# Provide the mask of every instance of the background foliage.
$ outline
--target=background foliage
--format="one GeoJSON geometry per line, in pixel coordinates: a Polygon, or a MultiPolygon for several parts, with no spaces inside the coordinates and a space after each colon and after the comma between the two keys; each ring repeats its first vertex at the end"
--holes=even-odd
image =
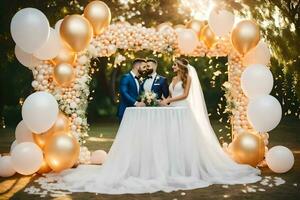
{"type": "MultiPolygon", "coordinates": [[[[282,103],[284,114],[299,118],[300,110],[299,111],[300,87],[299,77],[300,71],[300,50],[299,46],[300,36],[300,2],[296,0],[285,1],[281,0],[259,0],[255,1],[247,0],[215,0],[215,2],[224,4],[233,10],[237,16],[255,19],[261,27],[263,35],[270,45],[272,52],[271,69],[275,79],[273,94],[282,103]]],[[[61,0],[23,0],[1,0],[0,5],[0,102],[0,114],[2,126],[15,125],[21,118],[20,111],[22,100],[32,92],[31,82],[32,75],[30,70],[18,63],[14,55],[14,43],[10,35],[10,21],[14,14],[20,9],[27,7],[34,7],[44,12],[52,27],[60,19],[69,14],[82,13],[84,7],[90,0],[73,0],[69,1],[61,0]]],[[[88,110],[88,118],[91,122],[102,117],[114,119],[118,100],[118,83],[120,75],[128,71],[132,60],[136,57],[155,57],[159,63],[159,73],[169,78],[173,75],[170,69],[172,55],[164,54],[156,54],[152,52],[124,52],[117,52],[127,58],[121,66],[114,67],[114,57],[94,59],[91,63],[95,70],[91,86],[91,94],[88,110]]],[[[150,27],[169,20],[174,24],[183,24],[191,18],[189,8],[183,8],[182,2],[178,0],[105,0],[112,12],[113,21],[125,20],[131,23],[141,23],[145,26],[150,27]]],[[[225,100],[223,96],[222,84],[227,80],[227,58],[194,58],[189,60],[197,69],[210,113],[214,113],[213,117],[218,117],[221,122],[226,122],[224,111],[225,100]]]]}

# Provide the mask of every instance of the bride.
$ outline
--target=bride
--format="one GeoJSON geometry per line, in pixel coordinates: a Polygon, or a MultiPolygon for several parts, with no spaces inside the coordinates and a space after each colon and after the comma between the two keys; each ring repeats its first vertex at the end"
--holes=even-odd
{"type": "Polygon", "coordinates": [[[75,169],[71,169],[64,171],[59,174],[49,174],[39,182],[42,184],[42,188],[50,190],[67,190],[73,192],[89,192],[109,194],[140,193],[151,193],[159,191],[169,192],[184,189],[191,189],[207,187],[212,184],[241,184],[257,182],[261,179],[259,170],[250,166],[235,163],[222,149],[209,121],[204,98],[196,70],[184,59],[177,59],[172,67],[177,76],[174,77],[170,86],[170,97],[162,101],[160,104],[181,107],[189,112],[185,119],[179,119],[188,122],[189,126],[184,128],[184,135],[172,134],[168,139],[167,145],[161,142],[162,138],[151,139],[151,137],[164,137],[154,133],[145,135],[143,142],[148,142],[157,141],[156,148],[152,148],[150,143],[146,147],[140,144],[133,147],[129,140],[134,140],[134,136],[127,131],[121,123],[118,133],[109,153],[105,164],[102,166],[80,165],[75,169]]]}

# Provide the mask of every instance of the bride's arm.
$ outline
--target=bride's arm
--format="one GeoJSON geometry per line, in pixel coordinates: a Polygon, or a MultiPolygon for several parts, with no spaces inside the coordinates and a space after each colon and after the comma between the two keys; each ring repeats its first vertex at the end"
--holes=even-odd
{"type": "Polygon", "coordinates": [[[192,77],[188,76],[187,81],[186,88],[185,86],[184,92],[183,94],[175,97],[172,97],[168,99],[168,103],[171,103],[177,101],[183,100],[187,98],[189,94],[191,83],[191,78],[192,77]]]}

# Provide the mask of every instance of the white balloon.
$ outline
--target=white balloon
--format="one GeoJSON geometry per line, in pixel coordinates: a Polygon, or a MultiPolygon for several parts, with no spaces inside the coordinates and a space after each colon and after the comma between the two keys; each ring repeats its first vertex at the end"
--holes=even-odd
{"type": "Polygon", "coordinates": [[[4,157],[0,157],[0,177],[8,177],[13,176],[16,172],[13,167],[11,160],[11,156],[2,156],[4,157]]]}
{"type": "Polygon", "coordinates": [[[50,33],[49,37],[47,41],[41,48],[37,50],[34,54],[37,58],[44,60],[48,60],[53,58],[57,56],[61,48],[61,45],[60,38],[56,31],[52,28],[50,28],[50,33]]]}
{"type": "Polygon", "coordinates": [[[32,142],[34,141],[33,138],[32,132],[26,125],[23,120],[17,125],[15,132],[15,136],[17,143],[28,142],[32,142]]]}
{"type": "Polygon", "coordinates": [[[252,49],[247,53],[243,59],[243,64],[244,66],[248,66],[254,64],[261,64],[265,65],[269,64],[271,56],[269,48],[267,44],[262,40],[257,44],[257,46],[256,47],[252,49]]]}
{"type": "Polygon", "coordinates": [[[18,143],[15,139],[11,145],[10,150],[10,152],[12,152],[12,151],[18,143]]]}
{"type": "Polygon", "coordinates": [[[103,164],[105,162],[107,155],[107,153],[103,150],[97,150],[93,152],[92,152],[91,156],[90,160],[91,158],[91,163],[94,164],[103,164]]]}
{"type": "Polygon", "coordinates": [[[262,95],[266,95],[270,93],[273,87],[273,77],[271,72],[268,67],[258,64],[254,64],[256,65],[251,65],[245,69],[241,76],[241,86],[245,95],[250,98],[253,98],[262,95]]]}
{"type": "Polygon", "coordinates": [[[294,156],[292,152],[287,148],[283,146],[275,146],[268,150],[267,154],[266,155],[266,160],[267,164],[272,171],[278,173],[284,173],[288,171],[293,167],[294,163],[294,156]]]}
{"type": "Polygon", "coordinates": [[[39,170],[40,166],[42,165],[43,159],[43,155],[42,151],[35,143],[29,142],[26,142],[16,145],[11,154],[11,158],[13,167],[18,173],[25,175],[29,175],[34,173],[39,170]]]}
{"type": "Polygon", "coordinates": [[[31,68],[38,65],[40,61],[38,58],[37,58],[32,54],[24,52],[21,48],[16,45],[15,48],[15,55],[18,61],[23,65],[29,68],[31,68]]]}
{"type": "Polygon", "coordinates": [[[176,32],[178,36],[178,45],[181,52],[181,53],[185,54],[189,54],[193,52],[196,48],[198,43],[198,39],[196,34],[193,30],[187,29],[181,29],[183,30],[179,31],[176,32]]]}
{"type": "Polygon", "coordinates": [[[209,26],[216,35],[220,37],[224,37],[228,35],[232,29],[232,28],[234,24],[234,16],[232,12],[225,10],[223,10],[213,9],[210,13],[208,20],[208,24],[209,26]]]}
{"type": "Polygon", "coordinates": [[[27,97],[22,107],[22,114],[23,120],[27,127],[33,132],[37,134],[40,134],[50,129],[54,124],[57,118],[59,110],[58,108],[58,104],[55,98],[50,94],[46,92],[36,92],[27,97]]]}
{"type": "Polygon", "coordinates": [[[33,8],[24,8],[17,12],[12,19],[10,26],[11,34],[13,39],[19,47],[28,53],[33,53],[37,50],[42,47],[42,46],[47,40],[49,36],[50,29],[48,20],[46,16],[42,12],[37,9],[33,8]]]}
{"type": "Polygon", "coordinates": [[[250,123],[255,130],[259,132],[267,132],[275,128],[279,123],[281,119],[282,113],[281,105],[280,104],[277,99],[270,95],[262,95],[264,96],[259,96],[250,100],[247,110],[247,116],[250,123]]]}

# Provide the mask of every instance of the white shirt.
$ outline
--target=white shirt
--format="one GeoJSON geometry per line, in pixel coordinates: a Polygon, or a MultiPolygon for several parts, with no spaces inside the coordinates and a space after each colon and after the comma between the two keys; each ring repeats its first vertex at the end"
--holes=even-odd
{"type": "Polygon", "coordinates": [[[130,71],[130,72],[134,79],[136,84],[137,90],[138,95],[139,93],[140,85],[137,79],[135,78],[136,76],[133,71],[130,71]]]}
{"type": "Polygon", "coordinates": [[[151,78],[146,79],[146,80],[143,86],[144,86],[145,93],[146,92],[150,92],[152,88],[153,83],[157,75],[157,73],[154,73],[151,75],[149,75],[153,77],[151,78]]]}

